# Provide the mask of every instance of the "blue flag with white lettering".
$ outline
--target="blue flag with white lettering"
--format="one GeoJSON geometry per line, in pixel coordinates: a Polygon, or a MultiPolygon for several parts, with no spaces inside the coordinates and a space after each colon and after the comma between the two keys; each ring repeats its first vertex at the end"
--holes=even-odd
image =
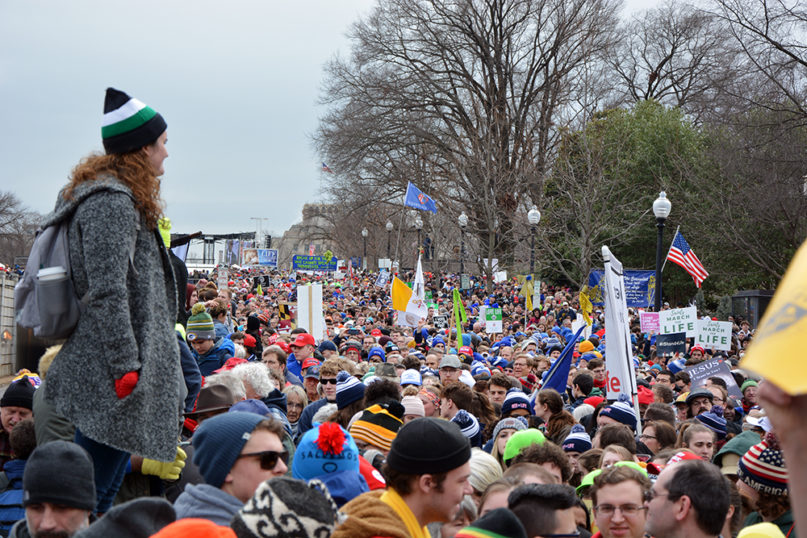
{"type": "Polygon", "coordinates": [[[404,205],[413,208],[421,210],[430,211],[436,214],[437,210],[436,205],[433,199],[421,191],[410,182],[409,181],[406,193],[404,205]]]}

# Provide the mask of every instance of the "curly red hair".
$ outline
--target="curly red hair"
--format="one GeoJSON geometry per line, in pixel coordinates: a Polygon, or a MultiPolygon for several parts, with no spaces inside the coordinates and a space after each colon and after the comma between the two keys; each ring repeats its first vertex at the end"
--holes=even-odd
{"type": "Polygon", "coordinates": [[[147,225],[151,229],[156,229],[158,220],[162,217],[164,209],[163,201],[160,196],[160,180],[149,161],[144,147],[136,151],[123,154],[92,154],[82,160],[72,171],[70,181],[62,193],[65,198],[70,199],[75,188],[82,183],[95,180],[104,175],[112,175],[128,187],[134,195],[136,208],[141,212],[147,225]]]}

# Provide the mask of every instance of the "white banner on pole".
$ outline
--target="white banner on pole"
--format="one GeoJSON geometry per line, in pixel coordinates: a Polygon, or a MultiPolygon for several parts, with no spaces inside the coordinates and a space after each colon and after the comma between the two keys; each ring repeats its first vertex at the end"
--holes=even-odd
{"type": "Polygon", "coordinates": [[[604,276],[606,281],[605,300],[606,353],[607,389],[607,396],[609,400],[618,398],[620,394],[626,394],[637,403],[637,390],[631,345],[628,313],[627,308],[622,264],[610,251],[607,246],[602,246],[602,252],[605,262],[604,276]]]}
{"type": "Polygon", "coordinates": [[[322,284],[313,284],[297,287],[297,327],[304,329],[318,340],[322,340],[326,335],[326,327],[323,312],[322,289],[322,284]]]}

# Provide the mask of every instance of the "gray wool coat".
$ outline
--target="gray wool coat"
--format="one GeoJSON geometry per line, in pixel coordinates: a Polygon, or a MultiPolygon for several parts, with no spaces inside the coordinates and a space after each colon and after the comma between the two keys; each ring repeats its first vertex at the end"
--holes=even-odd
{"type": "Polygon", "coordinates": [[[157,460],[170,461],[174,460],[180,432],[180,415],[185,391],[175,330],[177,294],[172,267],[165,248],[155,231],[147,228],[134,204],[130,189],[112,178],[81,183],[74,191],[73,200],[67,201],[60,195],[54,212],[46,217],[44,225],[57,220],[75,209],[69,229],[69,250],[76,292],[85,302],[77,327],[49,368],[44,397],[57,411],[76,425],[85,436],[115,448],[157,460]],[[116,395],[114,381],[130,371],[139,371],[139,381],[131,394],[121,400],[116,395]]]}

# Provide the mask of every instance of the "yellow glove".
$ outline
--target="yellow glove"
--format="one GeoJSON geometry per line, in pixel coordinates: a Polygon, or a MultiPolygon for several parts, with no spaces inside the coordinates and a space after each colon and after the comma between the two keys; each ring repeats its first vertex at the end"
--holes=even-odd
{"type": "Polygon", "coordinates": [[[176,458],[171,462],[163,462],[151,459],[144,458],[142,463],[141,472],[143,474],[156,476],[164,480],[177,480],[182,470],[185,466],[185,461],[187,457],[186,452],[177,446],[176,458]]]}

